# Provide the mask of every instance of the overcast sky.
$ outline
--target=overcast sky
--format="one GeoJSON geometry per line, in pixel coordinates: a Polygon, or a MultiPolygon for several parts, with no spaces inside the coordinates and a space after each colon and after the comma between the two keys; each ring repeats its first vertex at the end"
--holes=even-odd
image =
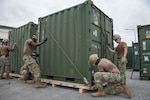
{"type": "MultiPolygon", "coordinates": [[[[140,25],[149,25],[150,23],[150,0],[92,0],[95,5],[100,9],[107,15],[111,18],[113,19],[114,33],[114,34],[117,33],[121,35],[123,41],[127,42],[128,46],[130,46],[132,45],[132,41],[135,42],[135,39],[137,43],[137,26],[140,25]],[[126,29],[134,29],[132,30],[124,30],[126,29]],[[136,37],[133,35],[136,34],[136,37]],[[135,29],[135,33],[134,31],[135,29]]],[[[45,16],[64,9],[67,8],[71,7],[78,4],[85,2],[87,0],[24,0],[0,0],[0,7],[1,11],[0,18],[0,25],[2,25],[14,27],[18,27],[28,23],[30,21],[37,23],[39,17],[43,17],[45,16]]]]}

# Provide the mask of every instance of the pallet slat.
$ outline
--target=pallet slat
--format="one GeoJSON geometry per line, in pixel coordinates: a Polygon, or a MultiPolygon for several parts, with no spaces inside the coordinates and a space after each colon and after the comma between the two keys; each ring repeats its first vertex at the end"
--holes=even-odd
{"type": "MultiPolygon", "coordinates": [[[[51,84],[53,86],[51,87],[56,87],[57,85],[62,86],[70,87],[74,88],[78,88],[79,89],[79,93],[83,93],[87,91],[88,90],[94,90],[90,88],[90,86],[84,84],[74,83],[61,81],[48,79],[41,78],[41,81],[47,83],[51,84]]],[[[18,77],[22,77],[22,75],[11,73],[10,74],[11,76],[18,77]]]]}

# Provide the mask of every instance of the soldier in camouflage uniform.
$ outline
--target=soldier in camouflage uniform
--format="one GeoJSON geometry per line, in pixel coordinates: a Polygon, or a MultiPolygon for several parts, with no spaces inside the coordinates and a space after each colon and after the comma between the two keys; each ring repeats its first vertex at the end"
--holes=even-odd
{"type": "Polygon", "coordinates": [[[128,48],[126,42],[121,41],[121,39],[120,35],[116,34],[115,34],[113,38],[114,38],[115,42],[118,43],[118,44],[115,50],[112,50],[108,45],[107,47],[109,51],[113,53],[117,53],[118,63],[118,68],[121,74],[121,79],[122,83],[120,84],[126,84],[126,72],[125,74],[127,61],[126,57],[128,52],[128,48]]]}
{"type": "Polygon", "coordinates": [[[109,60],[105,58],[100,59],[97,54],[93,54],[89,56],[89,60],[92,65],[97,65],[99,72],[96,72],[94,75],[94,79],[95,85],[98,89],[99,90],[95,93],[92,93],[92,96],[96,97],[99,96],[105,96],[105,93],[103,89],[102,83],[106,82],[108,83],[106,91],[107,93],[112,94],[124,93],[126,95],[130,98],[131,98],[131,95],[126,86],[127,85],[122,85],[118,86],[118,83],[122,82],[121,81],[120,71],[118,69],[116,65],[115,65],[109,60]]]}
{"type": "Polygon", "coordinates": [[[40,68],[36,61],[32,56],[33,48],[34,48],[41,45],[47,41],[47,37],[45,40],[44,38],[44,41],[37,43],[37,36],[35,35],[34,34],[31,38],[26,40],[24,45],[23,54],[24,54],[23,58],[24,64],[26,64],[28,67],[30,72],[33,73],[34,78],[35,82],[35,87],[38,88],[45,88],[46,86],[46,84],[41,83],[41,79],[40,68]]]}
{"type": "Polygon", "coordinates": [[[34,82],[34,78],[33,74],[29,71],[29,69],[25,63],[20,69],[20,73],[23,77],[18,78],[19,81],[22,81],[29,84],[33,84],[34,82]]]}
{"type": "Polygon", "coordinates": [[[15,43],[11,49],[8,45],[8,39],[3,39],[1,48],[0,49],[1,53],[0,62],[0,79],[6,79],[4,78],[9,79],[10,79],[14,78],[9,75],[10,71],[10,61],[8,57],[9,56],[9,52],[13,52],[15,48],[16,44],[15,43]],[[5,77],[4,74],[4,73],[6,73],[5,77]]]}

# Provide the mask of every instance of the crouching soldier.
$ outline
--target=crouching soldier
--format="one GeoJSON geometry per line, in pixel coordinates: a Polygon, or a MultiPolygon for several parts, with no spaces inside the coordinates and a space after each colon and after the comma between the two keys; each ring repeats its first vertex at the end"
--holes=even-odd
{"type": "Polygon", "coordinates": [[[96,97],[98,96],[102,97],[100,96],[105,96],[105,93],[103,89],[102,83],[106,82],[108,83],[106,89],[107,91],[106,92],[110,94],[116,94],[123,93],[127,96],[129,97],[127,98],[132,98],[132,97],[129,91],[128,90],[126,85],[122,85],[118,86],[118,83],[122,82],[121,81],[121,79],[120,72],[115,64],[114,64],[109,60],[104,58],[100,59],[97,54],[93,54],[89,56],[89,62],[93,65],[97,65],[99,72],[96,72],[94,75],[94,81],[95,85],[98,89],[99,90],[95,93],[92,93],[92,96],[96,97]]]}
{"type": "Polygon", "coordinates": [[[29,69],[25,63],[20,69],[20,73],[23,77],[18,78],[19,81],[22,81],[29,84],[33,84],[35,82],[34,79],[33,75],[29,70],[29,69]]]}

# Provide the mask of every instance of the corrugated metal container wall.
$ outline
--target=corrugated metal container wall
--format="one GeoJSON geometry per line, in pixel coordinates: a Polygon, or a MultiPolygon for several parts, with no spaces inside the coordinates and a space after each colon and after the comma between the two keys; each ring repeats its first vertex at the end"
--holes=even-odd
{"type": "Polygon", "coordinates": [[[138,38],[139,42],[138,40],[139,44],[139,50],[140,64],[140,79],[150,79],[150,44],[149,46],[150,42],[150,25],[144,25],[142,26],[137,26],[138,30],[138,36],[139,40],[138,38]]]}
{"type": "Polygon", "coordinates": [[[126,68],[127,66],[127,69],[132,69],[133,65],[132,66],[133,58],[133,48],[132,47],[128,47],[127,59],[128,61],[126,68]]]}
{"type": "Polygon", "coordinates": [[[139,44],[137,43],[132,43],[133,52],[132,56],[134,57],[132,57],[133,61],[132,60],[133,65],[133,69],[137,71],[139,71],[140,67],[139,54],[139,44]]]}
{"type": "Polygon", "coordinates": [[[9,58],[10,56],[11,66],[11,72],[18,73],[19,73],[20,69],[20,68],[23,64],[23,48],[25,40],[29,38],[34,34],[36,34],[38,28],[37,24],[32,23],[34,22],[29,22],[29,23],[19,27],[10,31],[9,34],[9,41],[10,45],[13,45],[15,42],[17,46],[14,52],[10,53],[10,54],[9,58]]]}
{"type": "Polygon", "coordinates": [[[0,38],[0,45],[2,45],[2,40],[4,39],[0,38]]]}
{"type": "Polygon", "coordinates": [[[106,57],[112,60],[113,58],[112,54],[108,53],[105,48],[107,43],[108,44],[112,47],[113,47],[112,37],[113,27],[112,19],[107,16],[99,9],[98,9],[90,0],[78,5],[61,11],[47,16],[42,18],[39,18],[39,31],[41,39],[39,40],[42,40],[47,37],[49,37],[48,41],[41,47],[39,48],[40,50],[40,63],[42,74],[43,77],[65,81],[77,82],[78,83],[83,83],[83,77],[87,78],[90,83],[92,83],[92,79],[93,79],[91,70],[97,70],[96,66],[95,69],[89,65],[88,60],[89,55],[94,53],[98,53],[100,57],[106,57]]]}

